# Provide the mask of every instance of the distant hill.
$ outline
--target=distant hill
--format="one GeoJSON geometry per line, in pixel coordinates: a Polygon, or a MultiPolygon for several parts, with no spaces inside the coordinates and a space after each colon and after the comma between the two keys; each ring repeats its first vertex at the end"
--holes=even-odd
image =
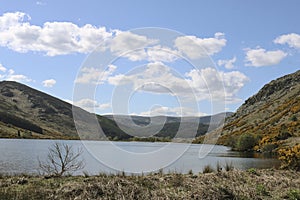
{"type": "Polygon", "coordinates": [[[234,113],[226,112],[227,113],[222,113],[211,116],[195,117],[185,117],[163,116],[151,116],[151,117],[131,115],[130,116],[122,115],[103,115],[107,118],[113,120],[117,120],[128,132],[133,134],[138,132],[140,136],[145,137],[150,137],[153,132],[154,134],[156,130],[160,130],[155,136],[159,137],[178,138],[193,138],[201,135],[205,135],[208,129],[212,130],[220,126],[225,118],[232,115],[234,113]],[[180,133],[178,133],[179,127],[180,129],[180,133]]]}
{"type": "Polygon", "coordinates": [[[154,116],[150,117],[146,116],[142,116],[130,115],[130,119],[128,116],[124,115],[102,115],[105,117],[112,120],[115,118],[119,120],[124,124],[128,124],[127,120],[131,120],[135,123],[139,125],[148,125],[152,120],[152,122],[157,124],[166,123],[176,123],[181,122],[181,120],[190,122],[194,122],[201,123],[207,125],[211,124],[209,123],[216,124],[220,124],[224,118],[226,118],[234,114],[235,113],[230,112],[226,112],[224,113],[220,113],[212,116],[190,117],[189,116],[181,118],[182,117],[166,116],[154,116]]]}
{"type": "MultiPolygon", "coordinates": [[[[227,118],[223,129],[217,129],[209,134],[211,138],[217,137],[219,135],[218,143],[228,145],[235,147],[239,137],[243,134],[251,134],[255,136],[257,140],[257,142],[253,149],[261,151],[269,151],[276,150],[276,148],[283,146],[293,146],[298,143],[300,143],[300,70],[292,74],[287,75],[272,81],[264,86],[258,93],[246,100],[242,106],[231,116],[227,118]]],[[[201,142],[201,138],[199,138],[194,142],[201,142]]]]}
{"type": "MultiPolygon", "coordinates": [[[[74,106],[73,107],[77,111],[75,117],[72,112],[72,105],[59,99],[19,83],[10,81],[2,81],[0,84],[0,138],[42,138],[65,139],[79,139],[74,122],[74,118],[78,121],[78,127],[81,131],[80,139],[104,139],[104,133],[109,139],[120,140],[127,140],[133,137],[127,134],[121,129],[117,125],[112,116],[104,116],[96,115],[96,120],[94,115],[78,107],[74,106]],[[103,132],[99,133],[97,127],[89,124],[89,120],[95,120],[100,123],[103,132]]],[[[198,136],[206,133],[208,129],[208,125],[211,119],[210,115],[202,118],[194,117],[188,117],[184,118],[176,117],[166,117],[166,122],[162,127],[160,123],[154,124],[150,129],[160,128],[156,135],[151,135],[151,137],[166,138],[172,139],[176,134],[181,122],[182,134],[177,137],[188,138],[193,138],[196,132],[191,128],[196,122],[198,126],[196,135],[198,136]]],[[[132,116],[135,123],[140,126],[145,126],[149,124],[150,118],[138,116],[132,116]]],[[[213,117],[214,121],[213,128],[217,128],[224,115],[228,116],[233,113],[222,113],[213,117]]],[[[136,130],[129,126],[125,116],[115,116],[113,117],[124,118],[123,125],[129,130],[136,130]]],[[[149,137],[148,130],[141,128],[138,137],[149,137]]],[[[163,115],[152,118],[156,121],[162,122],[163,115]]]]}

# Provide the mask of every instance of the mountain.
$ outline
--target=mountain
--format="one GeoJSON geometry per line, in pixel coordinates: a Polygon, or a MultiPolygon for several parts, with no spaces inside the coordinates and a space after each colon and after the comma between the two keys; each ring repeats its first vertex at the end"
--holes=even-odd
{"type": "Polygon", "coordinates": [[[223,113],[213,116],[199,117],[170,117],[158,116],[150,118],[148,117],[132,116],[134,123],[130,124],[128,121],[128,116],[117,115],[115,116],[105,116],[95,115],[59,99],[19,83],[10,81],[2,81],[0,84],[0,137],[5,138],[42,138],[65,139],[80,139],[104,140],[106,135],[109,139],[118,140],[128,140],[133,138],[133,135],[140,137],[174,138],[180,127],[181,133],[176,137],[185,138],[194,138],[196,136],[204,135],[207,131],[209,127],[209,122],[213,119],[214,122],[210,128],[218,128],[222,117],[231,115],[231,113],[223,113]],[[122,122],[120,128],[114,119],[115,118],[122,122]],[[150,126],[147,126],[151,120],[157,122],[150,126]],[[76,110],[75,115],[73,115],[72,109],[76,110]],[[102,129],[98,128],[98,121],[102,129]],[[74,119],[77,121],[75,128],[74,119]],[[77,130],[80,130],[80,135],[78,135],[77,130]],[[91,121],[96,122],[91,125],[91,121]],[[162,120],[166,118],[166,121],[162,120]]]}
{"type": "Polygon", "coordinates": [[[149,137],[156,133],[156,137],[171,138],[192,138],[197,137],[201,135],[205,135],[209,129],[211,130],[215,129],[221,125],[225,117],[232,115],[233,113],[228,112],[224,113],[220,113],[212,116],[194,117],[185,117],[163,116],[151,116],[151,117],[131,115],[104,115],[107,119],[115,120],[124,128],[125,128],[127,133],[131,133],[133,135],[138,132],[140,137],[149,137]]]}
{"type": "MultiPolygon", "coordinates": [[[[272,151],[284,146],[294,146],[295,144],[300,143],[300,70],[296,72],[282,77],[272,81],[264,86],[259,92],[245,101],[243,105],[239,107],[237,111],[231,116],[227,118],[224,127],[216,130],[208,134],[211,139],[214,139],[218,138],[218,143],[232,146],[236,148],[238,144],[237,143],[242,134],[248,134],[254,136],[257,142],[253,145],[253,150],[264,151],[272,151]]],[[[193,142],[201,142],[204,138],[198,138],[193,142]]]]}
{"type": "Polygon", "coordinates": [[[223,112],[225,113],[221,113],[211,116],[205,116],[197,117],[189,116],[185,117],[165,116],[153,116],[151,117],[145,116],[129,115],[131,116],[123,115],[102,115],[105,117],[109,119],[114,120],[114,118],[118,119],[119,121],[125,125],[130,123],[131,120],[138,125],[147,125],[151,122],[155,124],[176,123],[180,123],[182,119],[182,121],[184,121],[200,123],[207,125],[212,124],[220,124],[224,118],[226,118],[230,116],[235,113],[229,112],[223,112]]]}
{"type": "MultiPolygon", "coordinates": [[[[0,84],[0,137],[15,138],[15,137],[34,138],[48,138],[71,139],[78,139],[78,135],[74,123],[72,109],[72,105],[59,99],[19,83],[10,81],[2,81],[0,84]]],[[[108,133],[108,136],[113,137],[118,136],[122,138],[130,138],[123,131],[119,129],[113,121],[97,115],[97,119],[100,123],[103,130],[108,133]]],[[[73,107],[76,109],[78,115],[77,119],[79,122],[79,128],[84,126],[89,127],[88,119],[95,116],[77,107],[73,107]]],[[[85,139],[94,139],[92,131],[93,127],[92,127],[86,129],[86,135],[80,135],[85,139]]]]}

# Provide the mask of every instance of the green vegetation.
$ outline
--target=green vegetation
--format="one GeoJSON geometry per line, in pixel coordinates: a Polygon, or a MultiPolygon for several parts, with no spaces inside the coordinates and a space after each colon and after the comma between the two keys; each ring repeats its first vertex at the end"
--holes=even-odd
{"type": "Polygon", "coordinates": [[[288,199],[291,200],[299,200],[300,198],[300,190],[298,189],[292,189],[288,192],[287,197],[288,199]]]}
{"type": "Polygon", "coordinates": [[[257,194],[260,195],[265,196],[269,196],[269,193],[264,185],[260,184],[259,183],[256,187],[257,194]]]}
{"type": "Polygon", "coordinates": [[[257,140],[253,134],[242,134],[239,138],[236,145],[236,149],[239,151],[247,151],[252,150],[255,145],[257,144],[257,140]]]}
{"type": "Polygon", "coordinates": [[[296,122],[298,120],[296,115],[294,115],[290,118],[291,120],[292,121],[296,122]]]}
{"type": "Polygon", "coordinates": [[[257,173],[257,169],[253,168],[251,168],[246,171],[248,172],[255,175],[260,175],[257,173]]]}
{"type": "MultiPolygon", "coordinates": [[[[247,99],[243,105],[239,107],[236,113],[226,119],[224,126],[213,131],[205,136],[205,142],[210,143],[214,143],[214,141],[210,141],[209,138],[213,139],[218,138],[217,144],[231,146],[234,150],[245,151],[254,151],[264,153],[269,153],[273,155],[279,155],[283,168],[290,168],[299,170],[299,156],[297,146],[300,142],[300,69],[297,72],[284,76],[265,85],[258,93],[247,99]]],[[[196,138],[193,142],[196,143],[202,143],[204,140],[204,136],[196,138]]]]}
{"type": "Polygon", "coordinates": [[[256,200],[261,199],[287,199],[294,200],[299,199],[300,195],[299,187],[300,183],[300,172],[268,169],[269,170],[256,170],[261,176],[255,175],[246,171],[241,171],[235,170],[226,172],[226,171],[194,175],[173,173],[169,174],[156,174],[135,176],[111,175],[101,174],[97,176],[90,176],[87,174],[84,176],[70,176],[47,178],[39,176],[30,176],[26,175],[14,176],[0,176],[0,199],[11,200],[19,200],[28,199],[32,200],[39,199],[51,200],[78,199],[221,199],[252,199],[256,200]]]}
{"type": "Polygon", "coordinates": [[[43,129],[40,127],[36,125],[25,119],[18,117],[14,115],[12,115],[6,112],[0,112],[0,121],[7,124],[10,124],[17,127],[27,130],[35,132],[41,134],[43,133],[43,129]]]}

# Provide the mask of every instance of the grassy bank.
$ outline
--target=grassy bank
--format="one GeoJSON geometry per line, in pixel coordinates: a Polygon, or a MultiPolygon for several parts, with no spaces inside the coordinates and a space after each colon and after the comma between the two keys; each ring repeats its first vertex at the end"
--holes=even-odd
{"type": "Polygon", "coordinates": [[[107,175],[91,176],[80,176],[56,178],[49,178],[29,176],[0,176],[0,199],[300,199],[300,172],[283,170],[276,170],[272,169],[264,170],[251,169],[247,171],[241,171],[235,170],[193,175],[194,174],[156,174],[140,176],[107,175]]]}

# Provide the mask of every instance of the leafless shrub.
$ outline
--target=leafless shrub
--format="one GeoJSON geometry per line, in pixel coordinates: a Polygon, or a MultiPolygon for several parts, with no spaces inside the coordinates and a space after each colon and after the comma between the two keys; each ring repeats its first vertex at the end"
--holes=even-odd
{"type": "Polygon", "coordinates": [[[84,168],[84,161],[79,157],[81,156],[83,151],[79,148],[75,151],[74,151],[72,146],[67,144],[56,143],[49,147],[49,151],[46,160],[43,162],[39,160],[39,167],[42,172],[50,176],[62,176],[66,174],[69,174],[84,168]]]}

